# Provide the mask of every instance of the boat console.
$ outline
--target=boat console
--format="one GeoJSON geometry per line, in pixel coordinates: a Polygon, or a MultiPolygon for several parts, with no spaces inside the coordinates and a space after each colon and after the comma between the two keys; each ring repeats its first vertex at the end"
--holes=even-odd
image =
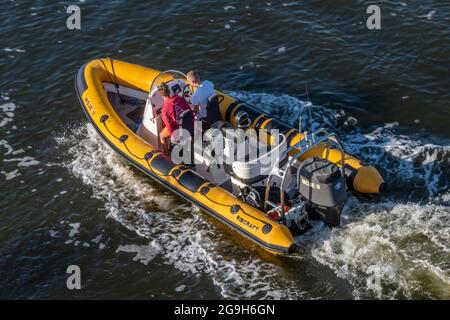
{"type": "Polygon", "coordinates": [[[167,84],[171,90],[172,94],[183,95],[188,87],[185,75],[179,71],[173,70],[169,70],[160,73],[152,82],[147,99],[142,123],[138,129],[137,134],[145,140],[154,146],[156,146],[160,149],[161,147],[159,139],[159,133],[163,130],[163,125],[161,117],[161,111],[164,101],[158,90],[159,86],[163,83],[167,84]]]}

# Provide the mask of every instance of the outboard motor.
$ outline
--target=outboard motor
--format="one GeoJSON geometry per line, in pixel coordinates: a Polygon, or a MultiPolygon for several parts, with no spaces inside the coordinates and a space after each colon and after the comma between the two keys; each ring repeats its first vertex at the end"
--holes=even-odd
{"type": "Polygon", "coordinates": [[[345,180],[339,168],[334,164],[327,160],[321,158],[313,157],[305,160],[301,165],[297,174],[297,183],[298,189],[307,206],[312,211],[313,215],[316,215],[330,227],[335,227],[339,225],[341,212],[347,196],[347,192],[345,186],[345,180]]]}

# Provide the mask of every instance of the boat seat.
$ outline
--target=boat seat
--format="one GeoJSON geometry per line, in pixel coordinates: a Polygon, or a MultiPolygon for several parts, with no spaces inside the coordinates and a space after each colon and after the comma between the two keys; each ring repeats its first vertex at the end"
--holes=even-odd
{"type": "Polygon", "coordinates": [[[218,96],[215,94],[208,98],[208,102],[206,108],[207,113],[206,120],[206,128],[204,129],[209,129],[214,123],[221,120],[221,116],[220,112],[218,96]]]}
{"type": "MultiPolygon", "coordinates": [[[[284,135],[280,133],[279,138],[279,142],[276,146],[272,146],[268,152],[251,161],[234,161],[232,164],[232,170],[235,178],[242,182],[246,184],[253,184],[262,180],[266,178],[270,173],[278,158],[274,159],[278,154],[279,158],[286,149],[286,139],[284,135]]],[[[283,163],[284,159],[280,159],[278,163],[283,163]]],[[[284,157],[288,157],[287,153],[284,157]]]]}
{"type": "Polygon", "coordinates": [[[188,110],[183,111],[179,116],[178,123],[179,127],[188,131],[191,136],[191,137],[193,141],[194,129],[194,120],[192,112],[189,108],[188,110]]]}

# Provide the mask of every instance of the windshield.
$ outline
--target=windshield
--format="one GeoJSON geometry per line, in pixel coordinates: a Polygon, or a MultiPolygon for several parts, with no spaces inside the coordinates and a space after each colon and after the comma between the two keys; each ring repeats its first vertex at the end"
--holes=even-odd
{"type": "Polygon", "coordinates": [[[158,86],[164,83],[168,84],[173,93],[176,94],[182,92],[187,83],[186,76],[182,72],[174,70],[166,70],[168,71],[161,72],[153,81],[150,88],[150,96],[154,94],[157,89],[158,91],[158,86]]]}

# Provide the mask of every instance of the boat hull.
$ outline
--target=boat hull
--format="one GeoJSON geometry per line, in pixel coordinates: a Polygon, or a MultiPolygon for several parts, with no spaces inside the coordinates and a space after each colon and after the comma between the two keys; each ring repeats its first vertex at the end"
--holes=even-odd
{"type": "MultiPolygon", "coordinates": [[[[268,251],[275,254],[289,254],[296,251],[297,247],[290,231],[287,227],[270,219],[262,212],[237,198],[226,190],[211,183],[198,175],[188,167],[174,164],[170,158],[138,136],[127,126],[113,108],[104,88],[104,83],[110,82],[147,93],[152,81],[159,74],[157,70],[116,60],[102,59],[94,59],[80,68],[75,79],[76,93],[88,119],[102,138],[112,149],[123,157],[132,165],[171,191],[204,210],[215,218],[268,251]]],[[[290,145],[296,145],[304,136],[290,125],[228,95],[217,89],[217,93],[223,97],[220,103],[220,109],[223,120],[233,124],[236,111],[243,110],[250,114],[253,120],[252,127],[256,129],[279,129],[287,138],[290,145]]],[[[350,184],[356,191],[364,193],[378,193],[384,182],[376,169],[370,166],[365,166],[355,157],[346,154],[345,161],[346,166],[351,172],[350,184]]],[[[327,146],[321,145],[302,155],[304,159],[311,156],[325,157],[327,146]]],[[[341,154],[336,150],[330,150],[329,160],[339,165],[341,154]]]]}
{"type": "MultiPolygon", "coordinates": [[[[235,198],[232,194],[220,187],[214,185],[200,177],[186,166],[173,164],[168,157],[134,134],[132,130],[127,127],[115,112],[104,91],[102,83],[109,81],[112,71],[107,64],[100,62],[98,58],[80,68],[75,80],[76,93],[88,119],[102,138],[112,149],[123,157],[132,165],[171,191],[202,209],[209,214],[231,228],[268,251],[275,254],[289,254],[295,252],[297,247],[293,238],[288,228],[267,218],[262,212],[235,198]]],[[[157,75],[159,71],[119,61],[114,61],[115,75],[119,84],[143,91],[148,90],[151,80],[157,75]],[[134,75],[135,78],[131,79],[126,75],[134,75]]]]}

